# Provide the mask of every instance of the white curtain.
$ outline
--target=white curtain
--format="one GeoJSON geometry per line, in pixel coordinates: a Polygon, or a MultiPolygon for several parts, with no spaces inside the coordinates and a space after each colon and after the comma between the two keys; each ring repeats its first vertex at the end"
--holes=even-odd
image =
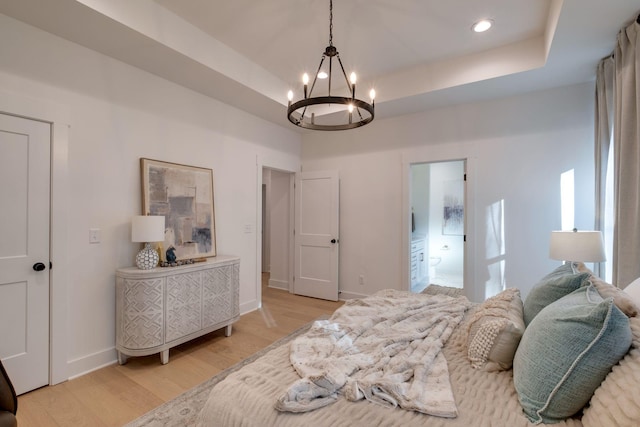
{"type": "MultiPolygon", "coordinates": [[[[612,55],[599,62],[596,77],[595,124],[595,167],[596,171],[595,194],[596,213],[595,224],[595,230],[605,231],[605,221],[606,181],[610,149],[613,134],[615,79],[615,63],[612,55]]],[[[605,278],[604,266],[597,262],[594,266],[594,272],[600,277],[605,278]]],[[[605,245],[608,237],[605,233],[605,245]]]]}
{"type": "Polygon", "coordinates": [[[611,128],[611,116],[613,119],[615,218],[613,246],[613,283],[623,288],[640,275],[640,42],[640,24],[636,20],[618,34],[617,42],[613,55],[613,76],[609,75],[610,58],[606,58],[599,64],[596,86],[596,177],[596,209],[599,213],[596,219],[596,226],[600,226],[604,169],[606,173],[606,162],[609,140],[607,134],[611,128]],[[612,113],[608,99],[610,85],[614,88],[612,113]]]}

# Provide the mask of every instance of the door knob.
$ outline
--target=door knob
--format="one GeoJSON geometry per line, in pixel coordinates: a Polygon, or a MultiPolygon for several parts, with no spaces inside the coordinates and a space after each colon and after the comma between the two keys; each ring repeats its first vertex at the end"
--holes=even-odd
{"type": "Polygon", "coordinates": [[[337,243],[338,241],[336,239],[332,239],[330,242],[333,244],[337,243]]]}
{"type": "Polygon", "coordinates": [[[45,270],[46,266],[42,262],[38,262],[33,265],[33,270],[38,271],[38,272],[41,271],[45,270]]]}

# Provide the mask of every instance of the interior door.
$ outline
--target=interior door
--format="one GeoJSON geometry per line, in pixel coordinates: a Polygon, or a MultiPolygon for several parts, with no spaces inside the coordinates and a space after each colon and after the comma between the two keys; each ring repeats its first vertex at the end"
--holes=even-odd
{"type": "Polygon", "coordinates": [[[295,198],[295,243],[294,294],[336,301],[338,300],[339,232],[339,176],[337,171],[316,171],[300,173],[296,175],[295,198]]]}
{"type": "Polygon", "coordinates": [[[46,385],[49,381],[49,245],[50,195],[50,124],[0,113],[0,198],[1,202],[0,241],[0,358],[5,366],[18,394],[46,385]]]}

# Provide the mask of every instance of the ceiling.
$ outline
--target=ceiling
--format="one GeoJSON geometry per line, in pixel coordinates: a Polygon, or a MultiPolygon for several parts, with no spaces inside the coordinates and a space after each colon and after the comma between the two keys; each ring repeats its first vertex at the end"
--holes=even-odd
{"type": "MultiPolygon", "coordinates": [[[[376,117],[381,118],[413,113],[435,107],[507,96],[594,80],[596,63],[613,50],[617,32],[640,12],[638,0],[366,0],[335,0],[333,7],[333,44],[337,47],[347,72],[358,72],[358,96],[366,100],[370,88],[376,88],[376,117]],[[488,32],[479,34],[471,32],[471,25],[480,18],[491,18],[495,24],[488,32]]],[[[135,66],[280,125],[298,129],[286,120],[287,91],[291,88],[300,97],[302,72],[314,73],[329,42],[329,0],[0,0],[0,13],[7,15],[135,66]]]]}

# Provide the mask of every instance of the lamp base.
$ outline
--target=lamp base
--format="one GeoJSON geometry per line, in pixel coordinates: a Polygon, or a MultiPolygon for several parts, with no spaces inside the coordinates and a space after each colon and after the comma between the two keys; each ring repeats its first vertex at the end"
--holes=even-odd
{"type": "Polygon", "coordinates": [[[143,270],[152,269],[157,266],[159,261],[159,257],[157,251],[152,248],[150,243],[145,243],[145,247],[137,254],[136,259],[136,264],[138,268],[143,270]]]}

